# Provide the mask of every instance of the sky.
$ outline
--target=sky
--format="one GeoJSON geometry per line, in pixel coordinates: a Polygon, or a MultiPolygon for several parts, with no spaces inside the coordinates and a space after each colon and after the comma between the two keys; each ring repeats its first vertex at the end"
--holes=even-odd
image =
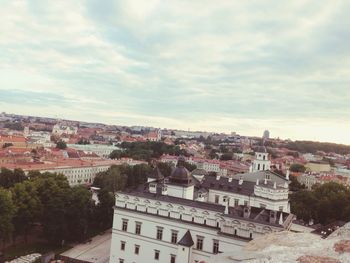
{"type": "Polygon", "coordinates": [[[271,137],[350,143],[350,1],[326,0],[278,1],[226,1],[186,0],[180,1],[136,0],[120,1],[106,0],[44,1],[0,0],[0,111],[12,113],[124,125],[138,125],[177,129],[228,132],[234,131],[243,135],[261,136],[265,129],[270,130],[271,137]]]}

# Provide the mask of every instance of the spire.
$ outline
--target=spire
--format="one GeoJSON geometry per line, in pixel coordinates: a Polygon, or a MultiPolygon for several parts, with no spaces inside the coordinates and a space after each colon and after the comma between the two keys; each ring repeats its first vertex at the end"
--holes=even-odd
{"type": "Polygon", "coordinates": [[[187,230],[187,232],[185,234],[178,243],[178,245],[184,246],[186,247],[190,247],[194,245],[194,242],[191,234],[189,230],[187,230]]]}
{"type": "Polygon", "coordinates": [[[279,224],[282,225],[283,225],[283,212],[280,213],[279,224]]]}
{"type": "Polygon", "coordinates": [[[290,172],[289,168],[286,173],[286,180],[289,180],[290,172]]]}

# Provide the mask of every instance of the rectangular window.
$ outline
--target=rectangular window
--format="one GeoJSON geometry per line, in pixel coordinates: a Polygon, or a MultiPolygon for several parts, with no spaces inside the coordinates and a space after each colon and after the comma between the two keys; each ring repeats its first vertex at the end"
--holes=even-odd
{"type": "Polygon", "coordinates": [[[127,231],[128,221],[123,219],[122,224],[122,231],[127,231]]]}
{"type": "Polygon", "coordinates": [[[154,258],[155,260],[159,260],[160,255],[160,251],[159,250],[155,250],[154,258]]]}
{"type": "Polygon", "coordinates": [[[125,244],[127,244],[123,241],[121,241],[121,248],[120,248],[123,252],[125,249],[125,244]]]}
{"type": "Polygon", "coordinates": [[[140,222],[136,222],[135,229],[135,234],[140,235],[141,233],[141,223],[140,222]]]}
{"type": "Polygon", "coordinates": [[[219,241],[217,240],[213,240],[213,253],[216,254],[219,252],[219,241]]]}
{"type": "Polygon", "coordinates": [[[176,245],[177,241],[178,231],[172,231],[171,238],[171,243],[175,243],[176,245]]]}
{"type": "Polygon", "coordinates": [[[197,236],[197,240],[196,247],[197,250],[202,250],[203,248],[203,237],[201,236],[197,236]]]}
{"type": "Polygon", "coordinates": [[[283,212],[281,211],[283,211],[283,206],[279,206],[279,211],[283,212]]]}
{"type": "Polygon", "coordinates": [[[124,259],[119,259],[119,263],[124,263],[124,259]]]}
{"type": "Polygon", "coordinates": [[[159,227],[157,227],[157,233],[156,237],[158,240],[162,240],[163,228],[159,227]]]}
{"type": "Polygon", "coordinates": [[[140,246],[139,245],[135,245],[135,250],[134,251],[137,256],[139,254],[140,246]]]}
{"type": "Polygon", "coordinates": [[[234,206],[238,206],[239,204],[239,199],[234,199],[234,206]]]}
{"type": "Polygon", "coordinates": [[[176,255],[171,255],[170,259],[170,263],[176,263],[176,255]]]}
{"type": "Polygon", "coordinates": [[[244,206],[248,206],[248,201],[244,201],[244,206]]]}
{"type": "Polygon", "coordinates": [[[215,195],[215,203],[219,203],[219,195],[215,195]]]}

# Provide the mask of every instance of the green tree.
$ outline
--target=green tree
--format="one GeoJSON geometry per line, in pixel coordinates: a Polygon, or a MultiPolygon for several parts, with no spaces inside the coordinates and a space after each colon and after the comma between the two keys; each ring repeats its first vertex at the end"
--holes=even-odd
{"type": "Polygon", "coordinates": [[[295,176],[291,175],[290,178],[291,183],[289,185],[289,189],[292,191],[298,191],[306,188],[305,187],[305,186],[300,183],[295,176]]]}
{"type": "Polygon", "coordinates": [[[184,166],[187,170],[191,172],[197,168],[198,167],[194,164],[188,163],[190,162],[186,162],[185,161],[184,166]]]}
{"type": "Polygon", "coordinates": [[[315,197],[313,191],[303,190],[293,194],[290,199],[291,205],[291,212],[297,216],[297,218],[304,220],[305,222],[309,222],[310,219],[314,219],[316,216],[317,199],[315,197]]]}
{"type": "Polygon", "coordinates": [[[129,166],[111,166],[107,171],[98,173],[95,178],[94,181],[93,185],[102,189],[105,189],[110,192],[116,192],[116,191],[125,189],[125,188],[127,181],[127,176],[125,173],[121,173],[121,169],[129,169],[129,166]]]}
{"type": "Polygon", "coordinates": [[[81,186],[71,187],[68,200],[68,206],[66,209],[66,217],[69,236],[68,238],[73,241],[80,241],[84,240],[87,236],[88,232],[89,222],[90,215],[92,212],[94,204],[91,198],[91,192],[87,189],[81,186]]]}
{"type": "Polygon", "coordinates": [[[14,145],[11,143],[4,143],[2,147],[2,148],[6,148],[9,147],[14,145]]]}
{"type": "Polygon", "coordinates": [[[223,153],[225,154],[221,155],[220,160],[232,160],[233,158],[233,153],[231,152],[229,153],[223,153]]]}
{"type": "Polygon", "coordinates": [[[11,192],[7,190],[0,187],[0,240],[5,241],[9,239],[14,229],[12,221],[16,210],[15,206],[12,200],[11,192]]]}
{"type": "Polygon", "coordinates": [[[101,189],[98,194],[99,203],[96,207],[95,209],[94,218],[98,227],[100,231],[106,230],[112,226],[113,218],[113,207],[115,203],[115,199],[114,194],[110,193],[109,191],[105,189],[101,189]]]}
{"type": "Polygon", "coordinates": [[[67,239],[68,235],[68,224],[66,216],[67,211],[67,207],[69,207],[69,202],[70,188],[67,179],[62,175],[53,174],[47,173],[43,173],[40,177],[36,177],[33,179],[37,187],[38,195],[41,201],[42,205],[42,213],[41,222],[43,226],[44,234],[45,238],[52,244],[62,244],[63,241],[67,239]]]}
{"type": "Polygon", "coordinates": [[[294,172],[298,172],[301,173],[305,172],[306,169],[304,165],[296,163],[294,163],[290,166],[289,170],[290,168],[290,171],[294,172]]]}
{"type": "Polygon", "coordinates": [[[110,154],[109,158],[114,159],[120,159],[122,157],[122,153],[124,153],[120,150],[113,150],[110,154]]]}
{"type": "Polygon", "coordinates": [[[87,139],[83,137],[82,138],[81,137],[77,143],[78,144],[85,145],[90,144],[90,141],[87,139]]]}
{"type": "Polygon", "coordinates": [[[173,169],[174,169],[174,165],[171,163],[166,163],[160,162],[157,164],[158,168],[162,174],[163,174],[165,178],[166,177],[170,176],[173,169]]]}
{"type": "Polygon", "coordinates": [[[37,191],[34,183],[29,181],[25,181],[17,184],[11,189],[13,201],[17,209],[15,216],[14,215],[13,221],[15,228],[15,235],[23,234],[27,243],[27,235],[33,223],[38,220],[41,213],[41,202],[37,194],[37,191]]]}
{"type": "Polygon", "coordinates": [[[61,149],[66,149],[67,147],[66,143],[63,141],[61,140],[57,142],[56,147],[56,148],[61,149]]]}
{"type": "Polygon", "coordinates": [[[327,224],[335,220],[350,221],[350,190],[340,184],[333,182],[332,182],[316,186],[312,191],[304,190],[299,191],[292,194],[290,199],[291,205],[291,210],[293,214],[307,222],[311,218],[315,220],[315,223],[327,224]]]}
{"type": "Polygon", "coordinates": [[[0,172],[0,187],[8,188],[12,187],[17,183],[23,182],[23,181],[27,179],[27,178],[24,173],[23,170],[17,168],[12,171],[8,169],[3,167],[0,172]]]}

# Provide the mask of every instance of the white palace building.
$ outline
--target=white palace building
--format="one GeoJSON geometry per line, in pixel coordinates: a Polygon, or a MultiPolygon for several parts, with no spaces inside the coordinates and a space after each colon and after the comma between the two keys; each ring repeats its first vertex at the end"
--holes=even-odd
{"type": "Polygon", "coordinates": [[[156,166],[148,178],[148,182],[138,189],[127,192],[117,192],[114,210],[114,216],[110,259],[110,263],[194,263],[213,262],[210,258],[221,252],[238,252],[250,240],[268,233],[281,231],[290,229],[293,217],[289,210],[288,193],[288,179],[264,169],[266,164],[259,161],[259,169],[255,169],[250,173],[237,175],[237,177],[226,177],[190,174],[184,166],[184,159],[179,158],[177,166],[169,178],[164,178],[156,166]]]}

